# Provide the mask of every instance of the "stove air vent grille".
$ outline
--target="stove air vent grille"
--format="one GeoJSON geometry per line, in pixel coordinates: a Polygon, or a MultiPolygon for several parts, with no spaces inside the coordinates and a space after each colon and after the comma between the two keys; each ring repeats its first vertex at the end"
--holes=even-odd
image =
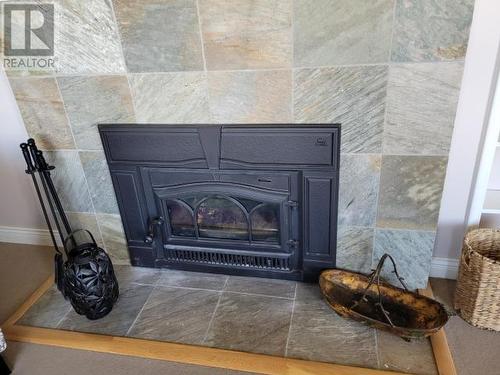
{"type": "Polygon", "coordinates": [[[286,271],[290,270],[289,257],[279,257],[264,255],[260,256],[254,255],[235,254],[211,251],[179,249],[167,249],[166,254],[167,259],[172,262],[184,262],[203,264],[208,264],[240,267],[256,269],[267,269],[286,271]]]}

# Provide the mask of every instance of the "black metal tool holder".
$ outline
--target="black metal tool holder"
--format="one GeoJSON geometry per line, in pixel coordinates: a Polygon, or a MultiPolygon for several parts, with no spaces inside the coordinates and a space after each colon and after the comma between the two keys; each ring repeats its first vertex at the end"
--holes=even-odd
{"type": "Polygon", "coordinates": [[[55,250],[55,281],[58,288],[66,299],[68,299],[76,312],[90,319],[98,319],[108,314],[112,309],[119,295],[119,289],[111,260],[105,251],[98,246],[91,232],[81,229],[73,231],[67,218],[51,177],[51,172],[55,167],[48,164],[43,156],[43,152],[38,149],[33,139],[29,139],[26,143],[20,145],[27,166],[26,173],[31,175],[55,250]],[[88,241],[79,241],[75,238],[77,233],[87,232],[88,241]],[[63,251],[57,242],[53,222],[60,236],[63,251]],[[46,206],[46,202],[49,207],[51,218],[46,206]]]}
{"type": "Polygon", "coordinates": [[[60,249],[55,236],[52,222],[54,223],[59,235],[62,245],[72,230],[54,186],[50,173],[54,168],[47,163],[43,155],[42,151],[38,150],[34,139],[29,139],[26,143],[22,143],[20,146],[27,166],[26,173],[31,175],[32,179],[41,207],[51,238],[56,253],[54,258],[55,266],[55,282],[59,290],[64,294],[62,281],[63,273],[63,253],[60,249]],[[46,201],[52,215],[52,220],[50,218],[45,203],[46,201]],[[43,196],[40,188],[41,184],[43,191],[43,196]]]}
{"type": "Polygon", "coordinates": [[[63,240],[73,231],[66,216],[51,177],[50,171],[56,167],[48,165],[43,155],[43,152],[37,149],[34,139],[30,138],[28,141],[28,145],[36,167],[41,179],[48,199],[52,207],[55,206],[57,213],[57,215],[53,208],[54,218],[58,223],[57,217],[59,217],[63,225],[66,236],[63,236],[63,240]]]}
{"type": "Polygon", "coordinates": [[[35,173],[37,170],[32,161],[31,158],[27,143],[21,143],[20,147],[22,151],[27,167],[25,171],[27,174],[31,175],[35,190],[39,200],[44,218],[48,227],[51,239],[53,244],[56,251],[60,253],[48,214],[46,209],[44,200],[42,195],[40,189],[35,173]]]}

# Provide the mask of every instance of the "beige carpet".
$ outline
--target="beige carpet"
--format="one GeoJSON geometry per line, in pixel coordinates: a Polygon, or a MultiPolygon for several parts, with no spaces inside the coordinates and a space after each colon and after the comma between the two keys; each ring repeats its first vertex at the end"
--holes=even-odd
{"type": "Polygon", "coordinates": [[[11,365],[14,375],[79,375],[102,374],[137,375],[161,375],[165,374],[172,375],[247,375],[251,373],[180,364],[170,362],[107,354],[69,349],[57,348],[41,345],[10,342],[5,355],[6,361],[11,365]]]}
{"type": "Polygon", "coordinates": [[[44,281],[51,275],[53,266],[53,256],[54,252],[53,248],[28,245],[0,243],[0,324],[15,312],[16,308],[30,296],[40,285],[44,281]]]}
{"type": "MultiPolygon", "coordinates": [[[[139,374],[144,375],[155,374],[186,375],[223,375],[249,374],[240,372],[129,357],[31,344],[10,342],[4,357],[11,366],[15,375],[84,375],[101,373],[110,374],[139,374]]],[[[0,255],[2,260],[0,264],[0,322],[5,320],[52,272],[52,263],[53,251],[49,248],[25,245],[4,244],[0,243],[0,255]]],[[[449,343],[459,375],[500,375],[500,333],[484,331],[470,326],[456,315],[450,321],[446,328],[449,343]]],[[[435,294],[439,299],[451,306],[454,285],[453,281],[433,279],[431,283],[435,294]]]]}
{"type": "MultiPolygon", "coordinates": [[[[446,326],[445,330],[452,355],[459,375],[500,375],[500,332],[494,332],[479,329],[470,325],[458,316],[452,316],[446,326]]],[[[455,280],[431,279],[431,285],[434,292],[435,296],[451,310],[455,285],[455,280]]]]}

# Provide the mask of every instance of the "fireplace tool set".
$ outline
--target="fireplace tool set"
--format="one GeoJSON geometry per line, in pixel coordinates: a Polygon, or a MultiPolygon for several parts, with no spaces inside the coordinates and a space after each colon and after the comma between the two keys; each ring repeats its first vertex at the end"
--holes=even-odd
{"type": "Polygon", "coordinates": [[[51,171],[56,168],[47,164],[42,151],[38,150],[34,140],[30,139],[20,145],[27,168],[25,172],[31,176],[51,238],[55,251],[55,283],[65,298],[69,300],[75,311],[91,320],[102,318],[110,312],[119,295],[119,288],[111,260],[105,251],[98,246],[92,234],[88,230],[82,229],[73,230],[67,218],[51,177],[51,171]],[[62,247],[62,252],[57,240],[55,232],[56,228],[62,247]]]}

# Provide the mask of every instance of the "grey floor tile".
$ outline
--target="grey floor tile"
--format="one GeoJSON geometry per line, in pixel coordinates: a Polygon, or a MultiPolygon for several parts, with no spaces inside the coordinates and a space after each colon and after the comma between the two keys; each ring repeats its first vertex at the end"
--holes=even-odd
{"type": "Polygon", "coordinates": [[[161,287],[156,287],[147,302],[127,336],[190,344],[201,344],[207,331],[210,321],[218,302],[221,292],[201,290],[161,287]]]}
{"type": "Polygon", "coordinates": [[[281,298],[238,294],[225,292],[222,296],[204,344],[214,347],[250,352],[263,353],[271,355],[284,355],[292,310],[293,301],[281,298]]]}
{"type": "Polygon", "coordinates": [[[114,267],[115,272],[119,285],[124,287],[132,283],[136,283],[150,285],[156,285],[162,275],[162,271],[160,269],[140,267],[135,267],[122,265],[118,265],[114,267]]]}
{"type": "Polygon", "coordinates": [[[72,309],[69,301],[65,300],[64,298],[55,285],[53,285],[25,314],[16,324],[36,327],[55,328],[68,312],[72,309]]]}
{"type": "Polygon", "coordinates": [[[330,362],[349,365],[374,368],[378,366],[375,334],[374,330],[356,322],[340,317],[320,298],[319,287],[313,284],[305,284],[299,283],[297,287],[297,293],[287,350],[287,356],[311,360],[330,362]]]}
{"type": "Polygon", "coordinates": [[[295,289],[296,283],[293,281],[248,277],[230,276],[224,290],[234,292],[256,294],[288,298],[294,299],[295,289]]]}
{"type": "Polygon", "coordinates": [[[193,288],[213,290],[221,290],[223,289],[228,277],[227,275],[204,273],[192,272],[177,270],[163,270],[162,275],[159,281],[159,285],[176,287],[193,288]]]}
{"type": "Polygon", "coordinates": [[[296,301],[307,302],[309,301],[314,302],[323,299],[318,283],[310,283],[298,282],[296,290],[296,301]]]}
{"type": "Polygon", "coordinates": [[[124,336],[133,323],[153,289],[153,286],[141,285],[136,284],[120,289],[120,296],[113,309],[107,316],[98,320],[90,320],[72,311],[66,316],[58,327],[59,329],[83,332],[90,332],[111,335],[124,336]]]}
{"type": "Polygon", "coordinates": [[[383,331],[377,331],[377,339],[381,369],[405,372],[418,375],[436,375],[438,374],[431,345],[429,339],[413,340],[410,342],[406,342],[399,337],[383,331]]]}

